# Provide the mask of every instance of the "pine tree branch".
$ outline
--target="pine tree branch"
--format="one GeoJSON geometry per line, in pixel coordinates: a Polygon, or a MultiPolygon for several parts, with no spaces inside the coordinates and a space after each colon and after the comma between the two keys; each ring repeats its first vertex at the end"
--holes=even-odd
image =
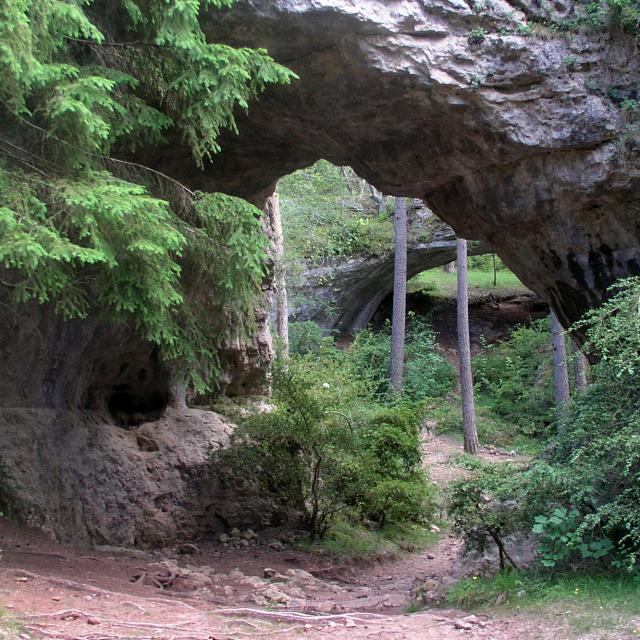
{"type": "MultiPolygon", "coordinates": [[[[157,170],[142,164],[130,161],[123,160],[109,156],[104,156],[88,152],[80,148],[80,152],[89,157],[105,162],[112,162],[116,164],[130,166],[155,175],[169,182],[178,187],[192,198],[196,197],[194,192],[185,185],[173,178],[157,170]]],[[[4,101],[0,101],[10,112],[24,124],[37,131],[46,138],[50,138],[70,148],[77,150],[75,146],[66,140],[62,139],[39,126],[31,122],[22,116],[10,110],[8,106],[4,101]]],[[[49,162],[38,156],[33,156],[38,158],[42,161],[49,162]]]]}
{"type": "Polygon", "coordinates": [[[132,41],[119,43],[113,42],[98,42],[86,39],[76,38],[68,36],[65,36],[65,40],[76,43],[94,47],[107,48],[147,47],[161,49],[166,49],[171,48],[164,45],[143,41],[132,41]]]}
{"type": "Polygon", "coordinates": [[[33,171],[39,174],[44,177],[46,177],[46,173],[41,169],[37,167],[23,158],[14,154],[10,152],[5,149],[0,148],[0,156],[13,160],[17,162],[21,163],[33,171]]]}

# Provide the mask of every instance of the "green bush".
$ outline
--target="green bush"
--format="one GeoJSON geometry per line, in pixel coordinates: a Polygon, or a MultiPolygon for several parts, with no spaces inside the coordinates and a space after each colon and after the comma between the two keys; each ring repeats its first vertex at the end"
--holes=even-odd
{"type": "Polygon", "coordinates": [[[513,331],[508,340],[488,346],[481,355],[476,356],[473,361],[474,376],[479,397],[479,404],[485,404],[499,417],[513,424],[519,432],[531,436],[547,435],[554,419],[553,402],[553,374],[551,358],[551,343],[548,320],[544,319],[533,323],[527,327],[520,327],[513,331]]]}
{"type": "Polygon", "coordinates": [[[566,563],[579,554],[583,560],[603,558],[613,552],[614,546],[609,538],[599,538],[589,541],[585,541],[579,530],[580,520],[580,513],[575,509],[557,508],[548,516],[540,515],[536,517],[532,532],[540,536],[538,548],[541,564],[546,567],[554,567],[560,564],[566,563]]]}
{"type": "Polygon", "coordinates": [[[333,340],[330,336],[326,336],[318,325],[311,321],[289,322],[289,351],[292,356],[298,355],[302,356],[310,354],[317,354],[333,347],[333,340]]]}
{"type": "MultiPolygon", "coordinates": [[[[427,320],[414,314],[409,314],[407,323],[405,349],[405,367],[403,385],[403,397],[415,401],[430,398],[442,397],[451,391],[455,382],[455,370],[437,350],[434,331],[430,328],[427,320]]],[[[376,332],[367,328],[358,333],[348,356],[354,367],[361,372],[369,380],[376,395],[381,398],[388,397],[391,392],[389,380],[389,362],[391,346],[391,328],[388,322],[381,332],[376,332]]]]}
{"type": "Polygon", "coordinates": [[[350,168],[336,166],[322,159],[312,166],[293,173],[280,181],[278,187],[281,198],[282,213],[287,255],[290,259],[304,258],[318,263],[330,257],[357,255],[378,255],[393,249],[393,227],[388,209],[379,212],[377,205],[370,196],[370,192],[350,168]],[[314,233],[308,233],[311,227],[314,233]]]}
{"type": "Polygon", "coordinates": [[[334,524],[338,514],[372,522],[381,527],[391,524],[424,523],[432,520],[435,510],[434,491],[420,467],[420,444],[418,433],[421,413],[415,406],[400,404],[385,407],[375,403],[366,379],[360,378],[345,354],[333,350],[322,354],[292,358],[274,372],[274,411],[248,417],[235,432],[231,447],[216,454],[227,475],[253,479],[263,494],[271,495],[308,530],[312,538],[324,536],[334,524]]]}
{"type": "Polygon", "coordinates": [[[464,537],[467,543],[473,548],[483,552],[492,542],[498,547],[500,570],[505,569],[508,563],[515,568],[515,563],[505,548],[505,538],[514,534],[529,533],[535,517],[546,507],[548,494],[549,477],[545,475],[542,469],[524,472],[511,464],[484,464],[471,478],[452,483],[448,491],[447,508],[451,518],[453,530],[464,537]]]}
{"type": "Polygon", "coordinates": [[[576,394],[555,435],[550,439],[543,457],[520,474],[506,468],[484,471],[471,479],[454,485],[450,503],[455,528],[473,542],[484,544],[483,539],[501,537],[510,533],[532,531],[540,536],[539,550],[543,564],[549,567],[584,565],[600,566],[604,562],[609,566],[637,571],[640,554],[640,284],[640,278],[631,278],[615,286],[607,302],[589,313],[576,327],[587,334],[585,349],[600,360],[591,370],[593,381],[586,391],[576,394]],[[486,503],[500,508],[482,507],[484,494],[492,498],[486,503]],[[504,501],[512,501],[513,509],[503,509],[504,501]]]}

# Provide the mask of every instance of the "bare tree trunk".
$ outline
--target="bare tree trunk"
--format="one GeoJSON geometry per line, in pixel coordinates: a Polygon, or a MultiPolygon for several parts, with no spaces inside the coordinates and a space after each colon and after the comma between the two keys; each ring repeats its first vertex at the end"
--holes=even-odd
{"type": "Polygon", "coordinates": [[[554,397],[558,414],[563,415],[566,410],[570,398],[566,347],[564,330],[553,309],[550,314],[554,372],[554,397]]]}
{"type": "Polygon", "coordinates": [[[492,254],[493,275],[493,286],[496,287],[497,285],[497,274],[496,257],[496,253],[492,254]]]}
{"type": "Polygon", "coordinates": [[[582,391],[586,389],[588,385],[587,374],[587,360],[577,343],[573,340],[570,340],[571,347],[572,349],[575,385],[576,389],[582,391]]]}
{"type": "Polygon", "coordinates": [[[394,288],[393,293],[392,334],[390,369],[390,381],[393,388],[397,393],[402,393],[405,341],[406,289],[407,267],[407,227],[406,202],[404,198],[397,197],[395,201],[395,215],[394,220],[395,242],[394,288]]]}
{"type": "Polygon", "coordinates": [[[478,442],[475,411],[469,329],[468,302],[467,245],[467,240],[457,238],[457,326],[460,381],[462,407],[464,446],[464,451],[471,454],[476,455],[478,451],[478,442]]]}
{"type": "Polygon", "coordinates": [[[288,354],[289,347],[288,342],[288,304],[284,258],[284,241],[279,196],[277,190],[267,201],[266,206],[266,210],[269,216],[274,234],[275,262],[276,308],[276,331],[281,343],[282,355],[286,358],[288,354]]]}
{"type": "Polygon", "coordinates": [[[449,273],[455,273],[456,271],[456,265],[455,261],[452,261],[452,262],[445,264],[443,268],[444,272],[449,273]]]}

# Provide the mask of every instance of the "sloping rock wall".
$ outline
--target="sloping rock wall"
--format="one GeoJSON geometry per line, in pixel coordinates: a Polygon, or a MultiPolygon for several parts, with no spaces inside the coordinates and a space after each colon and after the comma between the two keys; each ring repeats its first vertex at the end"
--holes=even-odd
{"type": "MultiPolygon", "coordinates": [[[[240,120],[240,136],[229,138],[222,154],[206,172],[187,176],[196,184],[251,195],[267,191],[278,177],[322,157],[341,165],[348,164],[383,193],[421,198],[462,237],[482,240],[492,247],[528,286],[554,305],[565,325],[577,319],[585,309],[599,302],[615,278],[640,273],[639,247],[640,179],[635,125],[612,96],[635,95],[638,77],[638,56],[634,39],[616,31],[558,34],[534,21],[571,17],[577,5],[567,3],[443,0],[240,0],[221,21],[213,11],[207,27],[210,38],[236,44],[261,45],[299,74],[300,80],[287,87],[274,88],[240,120]]],[[[175,154],[157,162],[179,169],[175,154]]]]}

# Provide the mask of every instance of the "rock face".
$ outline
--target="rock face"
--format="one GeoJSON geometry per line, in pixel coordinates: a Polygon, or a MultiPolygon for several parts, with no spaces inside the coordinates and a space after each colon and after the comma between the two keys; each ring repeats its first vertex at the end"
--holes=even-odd
{"type": "MultiPolygon", "coordinates": [[[[278,177],[323,157],[337,164],[349,165],[384,193],[421,198],[461,236],[491,245],[525,283],[552,304],[565,325],[602,299],[609,284],[619,277],[640,272],[640,171],[633,124],[610,96],[632,96],[638,81],[638,59],[634,41],[623,36],[591,35],[560,37],[539,28],[531,37],[517,34],[531,29],[527,22],[544,16],[546,3],[523,0],[466,3],[462,0],[240,0],[224,14],[212,10],[205,27],[211,39],[237,45],[264,46],[301,76],[292,86],[273,88],[238,121],[239,133],[221,141],[225,152],[201,172],[179,142],[141,153],[136,158],[197,188],[232,192],[259,201],[271,194],[278,177]]],[[[3,308],[0,323],[0,459],[5,475],[3,495],[21,499],[27,516],[64,539],[128,543],[154,541],[215,526],[216,501],[203,489],[212,472],[203,461],[209,445],[223,429],[215,417],[197,417],[184,408],[183,398],[152,346],[132,337],[131,331],[103,326],[95,320],[61,323],[46,308],[13,314],[3,308]]],[[[250,392],[263,377],[270,352],[264,314],[260,315],[263,330],[253,346],[233,345],[222,355],[226,390],[250,392]]],[[[369,312],[360,305],[348,323],[360,323],[369,312]]],[[[553,3],[558,15],[570,15],[573,4],[553,3]]],[[[361,294],[375,297],[371,282],[361,294]]]]}
{"type": "Polygon", "coordinates": [[[15,408],[0,408],[0,446],[2,465],[1,507],[6,512],[43,529],[59,541],[116,545],[165,545],[180,537],[223,531],[232,526],[246,527],[260,522],[260,514],[269,521],[269,507],[250,492],[224,482],[210,455],[228,442],[231,426],[213,412],[190,409],[167,409],[158,420],[140,425],[134,429],[124,429],[99,418],[98,414],[48,408],[15,408]]]}
{"type": "Polygon", "coordinates": [[[221,19],[212,11],[207,27],[210,39],[263,47],[301,76],[292,86],[272,89],[240,122],[240,135],[227,139],[223,153],[205,173],[193,174],[185,157],[174,151],[157,159],[159,166],[180,170],[193,184],[252,196],[268,192],[278,177],[323,157],[337,164],[348,164],[384,193],[421,198],[462,237],[486,241],[531,289],[553,304],[565,325],[603,298],[606,288],[618,277],[640,273],[639,162],[627,116],[608,95],[632,96],[638,79],[638,55],[631,37],[589,33],[561,36],[532,23],[536,20],[571,16],[574,4],[521,1],[468,2],[457,0],[241,0],[221,19]]]}
{"type": "MultiPolygon", "coordinates": [[[[296,321],[312,320],[325,329],[350,333],[366,326],[381,303],[393,291],[394,253],[387,253],[379,256],[345,259],[335,258],[320,266],[310,266],[304,270],[303,282],[293,290],[292,299],[296,300],[296,305],[291,314],[296,321]]],[[[413,207],[410,224],[407,257],[407,275],[409,279],[423,271],[449,263],[456,259],[456,245],[455,232],[448,226],[442,223],[424,206],[413,207]]],[[[481,243],[474,243],[469,252],[472,256],[488,252],[487,246],[481,243]]]]}
{"type": "MultiPolygon", "coordinates": [[[[226,443],[232,427],[216,413],[186,408],[183,390],[173,383],[173,375],[154,346],[136,337],[127,327],[111,327],[94,319],[63,322],[46,306],[29,305],[10,313],[0,297],[0,406],[0,511],[40,527],[60,541],[120,545],[162,545],[175,539],[239,527],[268,525],[270,507],[243,483],[223,477],[210,454],[226,443]]],[[[229,344],[221,354],[222,388],[231,394],[251,393],[264,388],[272,348],[265,312],[258,317],[258,333],[249,344],[229,344]]]]}

